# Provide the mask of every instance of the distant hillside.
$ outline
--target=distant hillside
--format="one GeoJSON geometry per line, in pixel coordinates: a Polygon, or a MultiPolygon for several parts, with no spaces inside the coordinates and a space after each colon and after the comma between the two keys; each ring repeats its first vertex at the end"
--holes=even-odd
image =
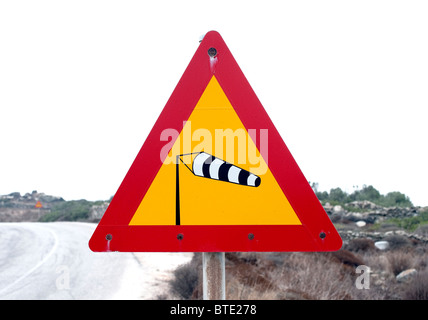
{"type": "Polygon", "coordinates": [[[348,203],[355,201],[369,201],[379,206],[386,207],[414,207],[409,197],[402,193],[397,191],[390,192],[385,195],[383,195],[375,188],[371,185],[363,185],[362,189],[356,189],[353,193],[349,194],[339,188],[332,188],[330,192],[324,191],[322,192],[318,191],[318,183],[311,183],[312,188],[320,201],[324,204],[329,203],[332,205],[345,205],[348,203]]]}
{"type": "MultiPolygon", "coordinates": [[[[353,221],[362,220],[369,224],[388,219],[402,227],[410,229],[416,228],[423,215],[419,213],[428,211],[414,207],[408,196],[398,192],[391,192],[383,195],[372,186],[366,186],[349,194],[338,188],[331,189],[330,192],[319,192],[317,183],[311,183],[313,190],[334,223],[340,223],[348,220],[353,221]]],[[[0,195],[0,222],[38,221],[42,222],[59,221],[85,221],[98,222],[109,205],[109,201],[89,201],[84,199],[78,200],[66,201],[61,197],[48,195],[35,191],[21,195],[18,191],[5,195],[0,195]],[[39,201],[42,207],[35,207],[39,201]]],[[[425,218],[422,219],[425,223],[425,218]]]]}
{"type": "Polygon", "coordinates": [[[23,195],[18,192],[14,192],[6,195],[0,195],[0,222],[21,222],[26,221],[33,222],[38,221],[42,222],[57,221],[99,221],[106,209],[109,203],[108,201],[96,201],[78,200],[66,201],[61,197],[47,195],[33,190],[32,193],[27,193],[23,195]]]}

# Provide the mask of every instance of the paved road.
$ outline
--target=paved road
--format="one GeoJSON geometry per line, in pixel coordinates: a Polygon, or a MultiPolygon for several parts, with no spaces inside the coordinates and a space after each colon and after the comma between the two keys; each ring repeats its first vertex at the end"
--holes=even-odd
{"type": "MultiPolygon", "coordinates": [[[[159,271],[159,267],[153,266],[154,260],[150,258],[152,265],[144,265],[144,254],[122,253],[93,253],[88,247],[88,241],[96,224],[67,222],[56,223],[0,223],[0,299],[150,299],[157,299],[149,286],[159,286],[151,270],[159,271]]],[[[159,253],[153,257],[163,257],[159,253]]]]}

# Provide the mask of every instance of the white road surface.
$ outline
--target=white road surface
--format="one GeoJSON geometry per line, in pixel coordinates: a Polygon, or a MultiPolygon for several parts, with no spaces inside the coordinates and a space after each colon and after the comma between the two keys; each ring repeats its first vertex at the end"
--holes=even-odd
{"type": "Polygon", "coordinates": [[[171,298],[168,294],[168,287],[167,282],[172,272],[178,265],[188,262],[193,254],[185,253],[93,253],[88,247],[88,242],[96,225],[89,223],[65,222],[54,223],[0,223],[0,299],[157,299],[161,295],[171,298]]]}

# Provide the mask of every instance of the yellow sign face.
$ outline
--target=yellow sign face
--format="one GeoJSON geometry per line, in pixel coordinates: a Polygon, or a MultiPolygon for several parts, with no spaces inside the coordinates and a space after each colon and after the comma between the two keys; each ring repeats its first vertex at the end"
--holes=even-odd
{"type": "Polygon", "coordinates": [[[161,167],[135,213],[129,225],[177,225],[176,211],[179,205],[180,225],[301,225],[300,221],[268,167],[268,159],[263,159],[253,140],[259,133],[259,138],[263,140],[263,132],[256,132],[250,135],[227,98],[216,78],[213,76],[180,133],[173,129],[165,130],[160,138],[166,141],[163,151],[165,158],[161,167]]]}

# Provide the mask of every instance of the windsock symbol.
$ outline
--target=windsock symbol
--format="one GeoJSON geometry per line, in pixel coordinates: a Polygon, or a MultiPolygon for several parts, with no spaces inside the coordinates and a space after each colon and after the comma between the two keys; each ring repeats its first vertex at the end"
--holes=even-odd
{"type": "Polygon", "coordinates": [[[257,187],[261,184],[261,178],[254,174],[250,172],[216,157],[204,152],[200,152],[200,153],[196,155],[193,161],[192,172],[197,176],[208,178],[210,179],[233,183],[246,186],[257,187]]]}

